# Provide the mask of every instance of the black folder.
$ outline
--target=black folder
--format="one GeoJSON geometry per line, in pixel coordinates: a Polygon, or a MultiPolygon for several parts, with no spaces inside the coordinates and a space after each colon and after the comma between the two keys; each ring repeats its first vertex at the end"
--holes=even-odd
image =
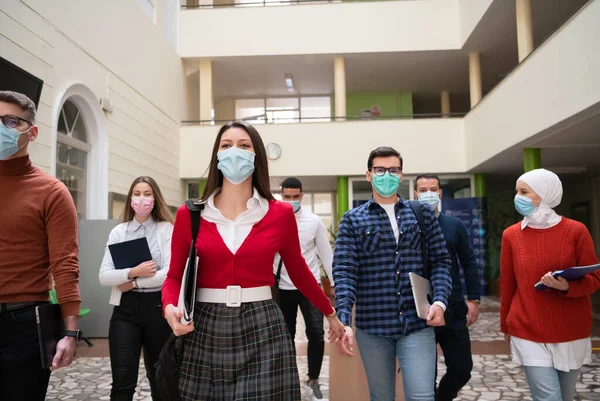
{"type": "Polygon", "coordinates": [[[113,263],[116,269],[133,268],[144,262],[147,262],[153,260],[146,237],[114,244],[108,246],[113,260],[113,263]]]}
{"type": "Polygon", "coordinates": [[[36,315],[38,335],[38,339],[40,351],[42,369],[48,369],[52,364],[53,359],[56,352],[57,344],[64,336],[64,323],[62,318],[60,305],[56,304],[43,304],[36,307],[36,315]]]}

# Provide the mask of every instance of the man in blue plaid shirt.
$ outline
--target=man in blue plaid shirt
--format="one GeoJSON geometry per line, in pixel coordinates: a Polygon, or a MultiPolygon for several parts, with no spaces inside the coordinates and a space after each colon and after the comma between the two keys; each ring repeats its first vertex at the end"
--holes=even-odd
{"type": "Polygon", "coordinates": [[[335,283],[336,309],[341,321],[346,327],[346,336],[338,344],[343,354],[353,357],[352,307],[356,306],[355,322],[357,339],[368,380],[371,401],[393,401],[395,397],[396,356],[401,368],[406,401],[434,401],[436,356],[436,341],[433,327],[445,325],[444,314],[451,289],[451,261],[442,232],[433,210],[429,206],[423,205],[422,212],[427,233],[422,237],[417,219],[408,202],[396,195],[402,178],[403,159],[397,151],[389,147],[381,147],[372,151],[368,158],[366,178],[373,186],[373,197],[366,203],[346,213],[340,223],[334,252],[333,273],[335,283]],[[426,320],[418,318],[409,278],[409,271],[424,277],[421,240],[427,240],[429,276],[433,289],[433,302],[426,320]]]}

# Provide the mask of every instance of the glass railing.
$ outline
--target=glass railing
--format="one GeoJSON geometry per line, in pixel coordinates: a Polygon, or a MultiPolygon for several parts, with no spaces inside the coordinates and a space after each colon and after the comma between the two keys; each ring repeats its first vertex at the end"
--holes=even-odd
{"type": "MultiPolygon", "coordinates": [[[[241,7],[257,7],[280,6],[308,4],[324,4],[333,3],[356,2],[370,2],[393,1],[402,1],[400,0],[321,0],[236,0],[228,0],[218,1],[220,0],[206,1],[201,0],[199,1],[189,1],[181,6],[184,9],[199,9],[218,8],[241,7]]],[[[416,0],[401,0],[404,1],[418,1],[416,0]]]]}
{"type": "MultiPolygon", "coordinates": [[[[324,117],[310,117],[288,118],[257,118],[253,117],[239,119],[254,125],[275,124],[288,124],[311,123],[338,122],[367,121],[400,120],[430,119],[441,118],[462,118],[468,113],[464,112],[455,112],[446,114],[438,113],[422,113],[406,115],[364,116],[324,117]]],[[[183,120],[181,123],[185,125],[221,125],[230,122],[231,120],[210,119],[212,120],[183,120]]]]}

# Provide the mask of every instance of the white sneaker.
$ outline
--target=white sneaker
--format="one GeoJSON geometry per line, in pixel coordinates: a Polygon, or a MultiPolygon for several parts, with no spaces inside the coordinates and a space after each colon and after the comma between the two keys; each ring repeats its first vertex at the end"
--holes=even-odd
{"type": "Polygon", "coordinates": [[[308,381],[305,383],[305,387],[307,392],[310,397],[311,401],[328,401],[328,400],[324,398],[320,388],[320,384],[317,381],[310,383],[308,381]]]}

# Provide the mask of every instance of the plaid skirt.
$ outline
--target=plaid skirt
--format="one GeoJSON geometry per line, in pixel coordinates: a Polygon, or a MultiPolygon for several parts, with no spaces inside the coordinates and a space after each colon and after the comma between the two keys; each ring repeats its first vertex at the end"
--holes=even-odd
{"type": "Polygon", "coordinates": [[[283,401],[301,401],[299,377],[295,355],[295,350],[279,307],[273,300],[267,300],[243,304],[239,307],[228,307],[224,304],[204,303],[196,303],[194,315],[194,331],[185,336],[179,387],[181,398],[185,401],[244,401],[248,400],[283,401]]]}

